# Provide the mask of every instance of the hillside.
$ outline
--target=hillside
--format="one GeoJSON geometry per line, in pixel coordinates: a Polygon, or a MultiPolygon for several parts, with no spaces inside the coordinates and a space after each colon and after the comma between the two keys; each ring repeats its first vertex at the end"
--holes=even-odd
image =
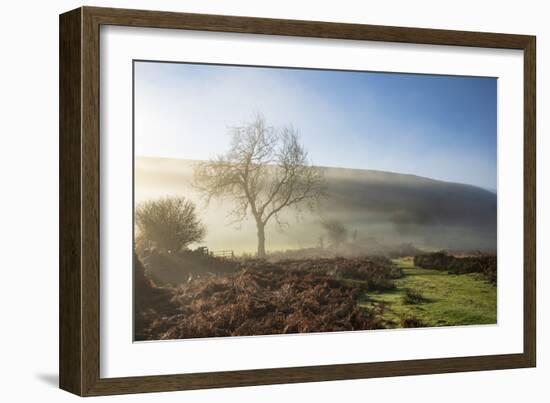
{"type": "MultiPolygon", "coordinates": [[[[356,233],[356,241],[368,244],[391,244],[412,243],[416,246],[429,249],[477,250],[496,251],[496,224],[497,198],[494,193],[474,186],[446,182],[410,175],[370,170],[359,170],[339,168],[320,168],[325,170],[328,194],[317,213],[305,213],[298,222],[291,212],[283,219],[290,225],[282,231],[274,225],[268,227],[266,247],[270,250],[315,247],[323,233],[320,223],[322,219],[336,219],[345,225],[350,234],[356,233]]],[[[135,164],[135,192],[136,202],[168,195],[183,195],[197,202],[201,218],[209,228],[205,244],[212,249],[231,249],[237,252],[253,252],[256,244],[254,225],[250,220],[237,227],[227,216],[230,205],[230,201],[216,202],[205,205],[192,187],[194,161],[138,157],[135,164]]]]}

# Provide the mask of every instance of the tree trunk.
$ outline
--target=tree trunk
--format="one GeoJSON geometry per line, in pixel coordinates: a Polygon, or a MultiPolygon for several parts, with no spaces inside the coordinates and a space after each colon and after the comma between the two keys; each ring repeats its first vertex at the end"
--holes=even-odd
{"type": "Polygon", "coordinates": [[[257,253],[257,257],[260,258],[265,258],[266,254],[265,245],[265,226],[263,223],[257,222],[258,247],[257,253]]]}

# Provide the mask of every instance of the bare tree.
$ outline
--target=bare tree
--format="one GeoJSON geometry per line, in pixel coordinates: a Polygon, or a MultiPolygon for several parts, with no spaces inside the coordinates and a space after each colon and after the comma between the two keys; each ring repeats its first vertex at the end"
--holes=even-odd
{"type": "Polygon", "coordinates": [[[146,241],[165,253],[170,252],[177,252],[191,244],[202,240],[206,234],[206,230],[204,226],[197,217],[194,203],[182,197],[168,197],[155,200],[147,201],[139,204],[136,209],[135,214],[135,222],[140,232],[139,237],[146,241]]]}
{"type": "Polygon", "coordinates": [[[297,131],[291,127],[276,128],[267,125],[263,116],[258,113],[250,123],[231,129],[231,148],[224,154],[211,161],[200,163],[195,170],[195,187],[201,191],[209,201],[212,198],[228,198],[234,201],[235,207],[231,212],[236,222],[242,221],[250,214],[254,218],[257,229],[258,244],[257,253],[259,257],[266,257],[265,241],[265,227],[272,218],[281,226],[280,214],[285,208],[293,207],[298,215],[304,207],[311,209],[315,208],[316,203],[324,193],[325,183],[322,170],[311,165],[308,160],[307,152],[299,142],[297,131]]]}

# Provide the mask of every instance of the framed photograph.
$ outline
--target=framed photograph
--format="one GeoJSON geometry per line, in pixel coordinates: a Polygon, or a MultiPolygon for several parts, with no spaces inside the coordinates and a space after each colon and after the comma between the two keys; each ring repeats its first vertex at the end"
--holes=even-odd
{"type": "Polygon", "coordinates": [[[534,367],[536,362],[535,289],[535,165],[535,36],[84,7],[60,15],[60,388],[82,396],[534,367]]]}

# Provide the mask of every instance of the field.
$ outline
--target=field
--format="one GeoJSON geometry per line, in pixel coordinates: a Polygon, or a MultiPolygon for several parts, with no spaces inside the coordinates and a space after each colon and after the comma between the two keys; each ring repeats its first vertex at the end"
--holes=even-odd
{"type": "MultiPolygon", "coordinates": [[[[414,257],[390,259],[384,257],[293,259],[270,261],[263,259],[222,259],[196,253],[187,252],[168,256],[156,254],[143,258],[145,265],[136,256],[136,291],[135,308],[136,340],[148,340],[340,331],[411,327],[496,324],[496,286],[482,273],[451,274],[444,268],[439,269],[414,267],[414,257]]],[[[467,258],[474,262],[484,261],[484,258],[467,258]]],[[[424,256],[425,261],[431,261],[431,256],[424,256]]]]}
{"type": "Polygon", "coordinates": [[[393,261],[403,270],[404,276],[394,281],[397,289],[380,292],[373,292],[366,294],[359,305],[369,308],[382,303],[387,306],[382,315],[387,327],[399,327],[402,322],[408,318],[415,318],[421,322],[423,326],[447,326],[481,324],[495,324],[497,317],[496,305],[497,297],[496,287],[478,273],[456,275],[440,270],[415,267],[412,258],[404,258],[393,261]],[[416,301],[408,299],[407,295],[420,295],[416,301]]]}

